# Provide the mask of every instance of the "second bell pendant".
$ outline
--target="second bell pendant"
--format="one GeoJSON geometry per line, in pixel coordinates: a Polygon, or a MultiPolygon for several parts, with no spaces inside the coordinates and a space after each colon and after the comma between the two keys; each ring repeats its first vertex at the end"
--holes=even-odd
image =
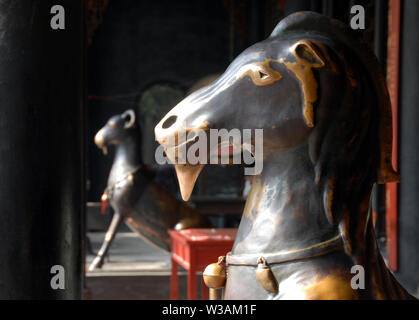
{"type": "Polygon", "coordinates": [[[258,259],[258,265],[256,271],[256,277],[264,289],[272,293],[278,293],[278,285],[274,275],[271,270],[269,266],[268,266],[265,258],[262,257],[258,259]]]}

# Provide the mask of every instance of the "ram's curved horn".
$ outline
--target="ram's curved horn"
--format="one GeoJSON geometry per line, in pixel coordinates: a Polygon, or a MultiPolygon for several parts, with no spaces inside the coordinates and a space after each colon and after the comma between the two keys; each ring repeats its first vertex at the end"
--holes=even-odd
{"type": "Polygon", "coordinates": [[[136,118],[135,113],[132,109],[130,109],[126,111],[121,115],[124,118],[128,116],[129,116],[129,122],[126,122],[124,126],[125,130],[126,129],[133,127],[135,123],[136,118]]]}

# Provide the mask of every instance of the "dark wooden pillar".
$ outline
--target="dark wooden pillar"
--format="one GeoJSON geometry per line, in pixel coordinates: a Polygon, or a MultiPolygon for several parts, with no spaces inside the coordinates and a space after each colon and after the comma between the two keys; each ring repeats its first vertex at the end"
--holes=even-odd
{"type": "Polygon", "coordinates": [[[74,299],[81,298],[82,281],[81,238],[84,194],[83,159],[83,122],[84,0],[53,1],[45,0],[0,0],[0,299],[74,299]],[[50,21],[53,16],[50,12],[53,5],[63,5],[65,12],[65,30],[55,30],[51,28],[50,21]],[[50,269],[55,265],[63,266],[65,273],[65,289],[52,289],[50,283],[53,276],[50,269]]]}
{"type": "Polygon", "coordinates": [[[397,276],[403,285],[414,294],[419,294],[419,222],[419,110],[418,106],[419,96],[419,66],[418,62],[419,52],[419,38],[417,34],[419,27],[419,1],[413,0],[403,0],[402,5],[401,33],[400,86],[400,117],[399,134],[400,138],[399,153],[399,167],[401,175],[401,182],[399,187],[398,244],[399,259],[397,276]]]}

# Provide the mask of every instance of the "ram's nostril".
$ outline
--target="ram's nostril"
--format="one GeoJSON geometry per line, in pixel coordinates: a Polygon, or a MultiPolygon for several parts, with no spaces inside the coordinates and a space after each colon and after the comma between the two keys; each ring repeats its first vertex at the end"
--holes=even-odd
{"type": "Polygon", "coordinates": [[[162,128],[166,129],[170,127],[176,122],[177,118],[177,116],[175,115],[173,115],[171,116],[165,120],[162,126],[162,128]]]}

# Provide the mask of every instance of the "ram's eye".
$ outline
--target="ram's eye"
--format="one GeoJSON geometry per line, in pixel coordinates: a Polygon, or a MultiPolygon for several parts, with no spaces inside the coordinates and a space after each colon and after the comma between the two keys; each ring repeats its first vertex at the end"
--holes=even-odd
{"type": "Polygon", "coordinates": [[[241,67],[237,74],[237,78],[243,78],[248,76],[256,86],[268,86],[281,79],[282,75],[277,71],[270,66],[271,59],[267,59],[262,62],[254,62],[241,67]]]}
{"type": "Polygon", "coordinates": [[[263,71],[259,70],[258,73],[259,71],[259,76],[261,79],[265,79],[270,76],[269,75],[269,74],[263,71]]]}

